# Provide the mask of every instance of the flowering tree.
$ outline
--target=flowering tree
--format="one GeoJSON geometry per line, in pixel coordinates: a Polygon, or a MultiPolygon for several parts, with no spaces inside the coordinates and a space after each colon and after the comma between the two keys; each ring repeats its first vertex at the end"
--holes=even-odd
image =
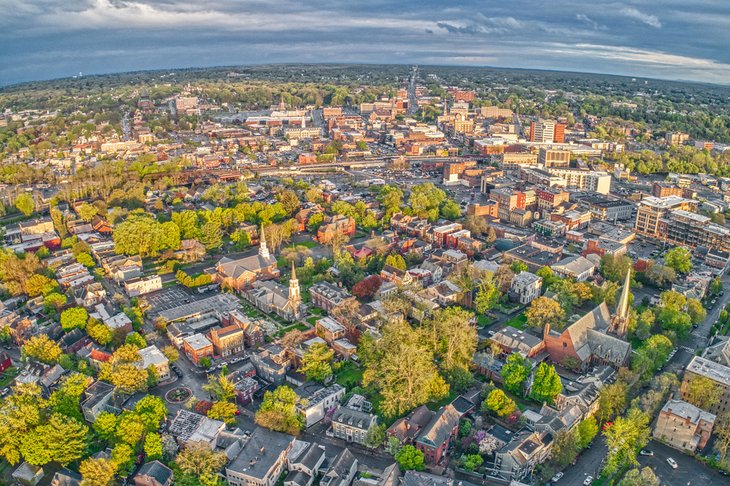
{"type": "Polygon", "coordinates": [[[488,434],[479,441],[479,452],[482,454],[490,454],[496,450],[499,446],[497,439],[493,436],[488,434]]]}

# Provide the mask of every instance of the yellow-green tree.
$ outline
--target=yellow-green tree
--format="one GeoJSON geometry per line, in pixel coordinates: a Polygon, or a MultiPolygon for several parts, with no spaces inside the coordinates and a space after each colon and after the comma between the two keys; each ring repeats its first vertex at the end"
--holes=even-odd
{"type": "Polygon", "coordinates": [[[107,486],[112,483],[116,470],[114,463],[110,460],[105,458],[87,458],[79,465],[79,471],[82,477],[81,486],[107,486]]]}
{"type": "Polygon", "coordinates": [[[304,355],[301,366],[299,371],[305,374],[308,380],[319,382],[323,382],[332,376],[333,371],[331,364],[334,357],[334,351],[323,343],[314,343],[307,351],[304,355]]]}
{"type": "Polygon", "coordinates": [[[25,342],[22,348],[22,356],[32,358],[47,364],[52,364],[57,362],[61,356],[62,352],[59,345],[44,334],[38,334],[25,342]]]}
{"type": "Polygon", "coordinates": [[[255,416],[256,423],[264,427],[277,431],[284,432],[295,435],[300,431],[303,426],[303,420],[296,408],[298,397],[292,389],[286,386],[280,386],[272,391],[268,391],[264,394],[264,398],[255,416]]]}
{"type": "MultiPolygon", "coordinates": [[[[425,341],[421,333],[402,320],[388,322],[382,329],[382,337],[375,346],[366,345],[365,354],[367,358],[363,380],[364,386],[374,386],[383,396],[382,413],[390,417],[397,416],[431,400],[438,400],[448,394],[449,386],[439,374],[434,359],[434,352],[425,341]]],[[[372,343],[367,339],[364,343],[372,343]]]]}
{"type": "Polygon", "coordinates": [[[148,384],[149,374],[147,370],[141,369],[137,366],[141,361],[138,348],[132,344],[125,344],[115,351],[110,361],[101,365],[99,375],[99,379],[110,382],[121,390],[126,393],[132,393],[147,390],[148,384]]]}
{"type": "Polygon", "coordinates": [[[218,401],[213,403],[212,407],[208,410],[207,416],[212,419],[224,421],[226,424],[231,425],[236,423],[235,415],[237,411],[237,407],[234,403],[223,401],[218,401]]]}
{"type": "Polygon", "coordinates": [[[214,486],[219,484],[217,474],[227,461],[226,455],[221,452],[213,452],[207,444],[200,442],[193,442],[185,447],[175,458],[176,463],[181,472],[197,480],[204,486],[214,486]]]}

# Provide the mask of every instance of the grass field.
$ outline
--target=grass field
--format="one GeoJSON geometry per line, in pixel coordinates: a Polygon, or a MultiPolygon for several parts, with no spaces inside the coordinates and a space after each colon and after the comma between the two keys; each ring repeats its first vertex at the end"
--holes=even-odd
{"type": "Polygon", "coordinates": [[[507,326],[511,326],[517,329],[522,329],[526,326],[527,320],[526,316],[524,314],[520,314],[515,316],[504,323],[507,326]]]}
{"type": "Polygon", "coordinates": [[[348,361],[343,364],[342,368],[335,373],[335,379],[337,383],[343,386],[351,386],[360,384],[362,380],[363,372],[361,368],[356,367],[353,363],[348,361]]]}

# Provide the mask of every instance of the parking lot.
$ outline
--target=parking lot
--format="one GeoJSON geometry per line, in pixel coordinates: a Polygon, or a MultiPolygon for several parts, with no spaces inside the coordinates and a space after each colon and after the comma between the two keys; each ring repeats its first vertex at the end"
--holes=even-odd
{"type": "Polygon", "coordinates": [[[160,290],[143,296],[142,300],[146,302],[150,307],[149,314],[151,321],[162,311],[179,306],[184,303],[191,302],[204,296],[197,293],[191,292],[180,285],[175,286],[160,290]]]}

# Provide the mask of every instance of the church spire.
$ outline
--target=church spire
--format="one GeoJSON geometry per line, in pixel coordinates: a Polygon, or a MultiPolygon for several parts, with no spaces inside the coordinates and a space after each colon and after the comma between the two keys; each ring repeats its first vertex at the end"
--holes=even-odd
{"type": "Polygon", "coordinates": [[[614,316],[613,316],[611,328],[613,332],[619,336],[625,336],[627,332],[630,310],[629,306],[630,294],[631,268],[628,267],[624,283],[614,316]]]}
{"type": "Polygon", "coordinates": [[[291,276],[290,280],[297,280],[296,272],[295,267],[294,261],[292,258],[292,267],[291,276]]]}
{"type": "Polygon", "coordinates": [[[259,256],[264,259],[268,260],[270,258],[270,254],[267,245],[265,237],[265,233],[263,224],[261,224],[260,237],[259,256]]]}
{"type": "Polygon", "coordinates": [[[292,259],[292,269],[290,278],[289,283],[289,289],[288,300],[295,317],[298,318],[300,309],[301,299],[300,288],[295,269],[294,261],[292,259]]]}

